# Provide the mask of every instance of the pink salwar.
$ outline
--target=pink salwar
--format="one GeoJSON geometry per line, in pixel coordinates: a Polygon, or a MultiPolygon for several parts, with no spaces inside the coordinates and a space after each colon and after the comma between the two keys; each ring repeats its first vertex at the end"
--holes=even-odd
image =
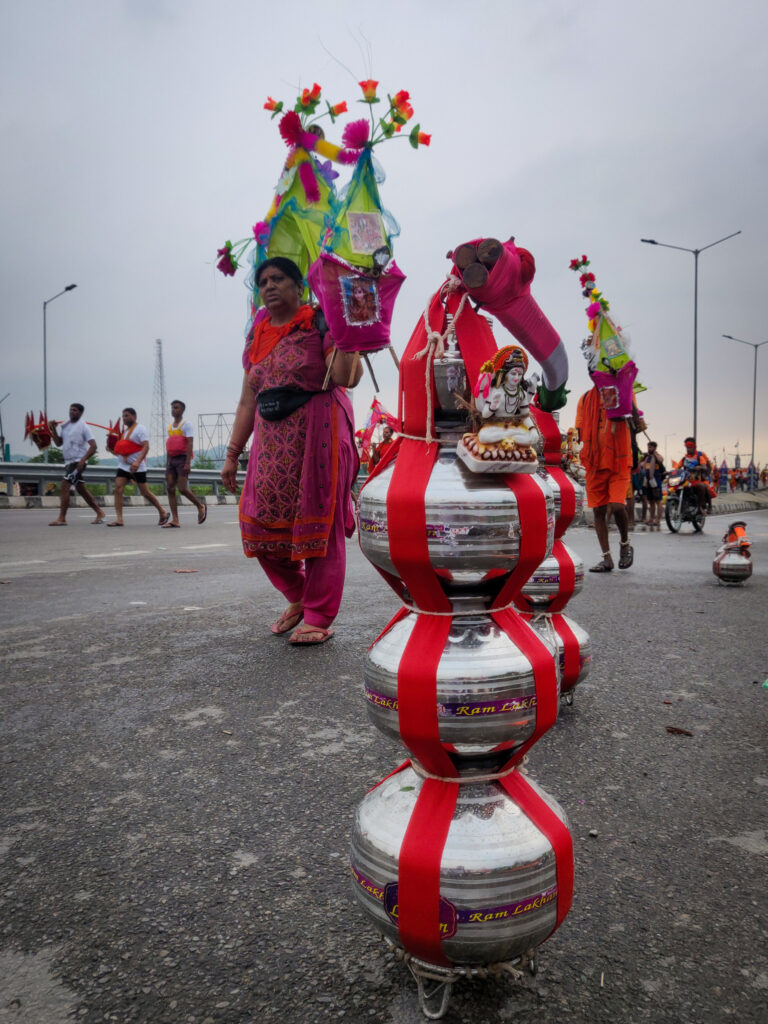
{"type": "MultiPolygon", "coordinates": [[[[342,598],[346,564],[346,539],[345,518],[343,514],[336,514],[328,538],[325,558],[309,558],[299,562],[286,557],[258,555],[257,559],[272,585],[282,593],[288,603],[302,602],[304,609],[304,620],[307,625],[328,628],[338,613],[342,598]]],[[[343,509],[348,497],[348,482],[354,469],[350,464],[349,452],[346,446],[341,446],[340,461],[336,499],[336,509],[343,509]]]]}

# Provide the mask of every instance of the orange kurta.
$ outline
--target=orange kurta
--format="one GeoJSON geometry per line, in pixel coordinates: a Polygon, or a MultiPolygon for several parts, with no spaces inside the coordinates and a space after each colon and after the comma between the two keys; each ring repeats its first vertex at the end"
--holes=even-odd
{"type": "Polygon", "coordinates": [[[586,471],[586,487],[589,506],[594,507],[605,503],[602,499],[592,500],[599,490],[604,495],[607,478],[618,488],[623,485],[625,492],[630,480],[632,464],[631,433],[626,419],[608,419],[596,387],[581,396],[578,402],[575,425],[579,431],[582,446],[580,460],[586,471]]]}

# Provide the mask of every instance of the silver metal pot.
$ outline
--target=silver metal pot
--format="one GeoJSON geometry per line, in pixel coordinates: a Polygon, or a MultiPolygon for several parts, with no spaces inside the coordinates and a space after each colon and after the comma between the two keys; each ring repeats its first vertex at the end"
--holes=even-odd
{"type": "MultiPolygon", "coordinates": [[[[496,782],[462,784],[442,856],[440,879],[442,950],[451,963],[482,965],[510,960],[541,944],[554,928],[557,912],[557,883],[555,857],[550,843],[496,782]]],[[[423,780],[409,767],[368,793],[357,809],[350,854],[354,893],[363,912],[392,943],[402,946],[397,927],[397,887],[400,850],[423,780]]],[[[531,783],[555,814],[567,824],[564,813],[553,798],[531,783]]]]}
{"type": "MultiPolygon", "coordinates": [[[[433,360],[433,374],[438,410],[445,413],[450,417],[466,418],[466,413],[457,402],[457,396],[467,402],[471,399],[470,383],[468,382],[465,365],[458,347],[455,330],[451,329],[447,336],[444,355],[433,360]]],[[[448,313],[447,318],[452,328],[453,319],[448,313]]]]}
{"type": "MultiPolygon", "coordinates": [[[[477,613],[455,617],[437,668],[436,693],[439,737],[443,744],[452,744],[459,757],[454,759],[460,772],[487,771],[488,753],[504,751],[508,754],[528,740],[536,726],[536,699],[532,666],[527,658],[490,617],[482,598],[453,601],[454,611],[477,613]]],[[[398,672],[403,654],[417,621],[417,614],[410,614],[397,623],[368,650],[364,664],[365,694],[368,717],[378,729],[390,738],[401,741],[398,711],[398,672]]],[[[554,655],[554,649],[548,637],[544,636],[545,642],[554,655]]],[[[506,761],[506,755],[494,760],[506,761]]]]}
{"type": "MultiPolygon", "coordinates": [[[[541,563],[533,573],[522,589],[522,594],[535,604],[541,606],[543,611],[560,592],[560,568],[554,556],[550,556],[541,563]]],[[[574,596],[582,590],[584,579],[584,565],[582,560],[574,551],[563,544],[566,553],[573,563],[575,574],[574,596]]]]}
{"type": "Polygon", "coordinates": [[[562,618],[574,633],[579,646],[579,665],[578,672],[574,677],[565,673],[565,660],[563,643],[560,637],[544,616],[531,618],[530,623],[539,634],[550,646],[555,645],[560,669],[560,690],[563,695],[571,690],[585,679],[589,672],[591,661],[591,641],[588,633],[576,622],[568,616],[563,614],[562,618]]]}
{"type": "MultiPolygon", "coordinates": [[[[544,475],[553,494],[554,502],[555,521],[557,525],[561,515],[561,501],[560,486],[557,480],[547,471],[546,467],[541,466],[539,472],[544,475]]],[[[574,525],[578,524],[583,515],[585,492],[583,487],[576,481],[569,477],[575,492],[575,510],[572,522],[574,525]]]]}
{"type": "Polygon", "coordinates": [[[729,585],[741,584],[752,576],[752,557],[746,557],[737,550],[719,550],[713,562],[713,572],[721,583],[729,585]]]}
{"type": "MultiPolygon", "coordinates": [[[[490,570],[512,571],[518,562],[520,546],[520,525],[516,497],[498,475],[470,473],[459,460],[453,448],[444,447],[440,452],[425,491],[425,502],[429,560],[432,566],[447,582],[468,587],[478,585],[490,570]]],[[[391,557],[387,510],[387,496],[395,465],[385,470],[364,487],[360,495],[358,523],[361,550],[373,564],[394,575],[398,575],[391,557]]],[[[547,481],[537,474],[530,476],[545,494],[547,521],[547,557],[551,554],[554,532],[554,500],[547,481]]]]}

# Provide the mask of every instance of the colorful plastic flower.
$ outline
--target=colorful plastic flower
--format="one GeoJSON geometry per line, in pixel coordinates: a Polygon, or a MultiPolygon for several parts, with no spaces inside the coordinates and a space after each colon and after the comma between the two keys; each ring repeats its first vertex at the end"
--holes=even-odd
{"type": "Polygon", "coordinates": [[[227,276],[233,276],[238,268],[238,263],[232,258],[232,245],[231,241],[227,241],[224,246],[217,251],[217,255],[219,258],[217,265],[218,270],[227,276]]]}
{"type": "Polygon", "coordinates": [[[275,112],[279,112],[282,108],[283,104],[281,100],[280,102],[274,100],[271,96],[268,96],[267,101],[264,105],[264,109],[275,112]]]}
{"type": "Polygon", "coordinates": [[[342,136],[342,142],[343,146],[349,149],[358,150],[363,148],[369,140],[370,128],[369,122],[363,118],[355,121],[348,123],[344,129],[342,136]]]}
{"type": "Polygon", "coordinates": [[[259,221],[253,227],[253,234],[258,244],[264,246],[268,243],[271,232],[270,226],[265,221],[259,221]]]}
{"type": "Polygon", "coordinates": [[[409,101],[409,92],[402,90],[391,99],[392,118],[395,123],[404,124],[411,119],[414,113],[413,109],[409,101]]]}
{"type": "Polygon", "coordinates": [[[421,145],[429,146],[431,141],[431,135],[421,131],[418,123],[411,131],[409,135],[409,141],[412,147],[416,149],[421,145]]]}
{"type": "Polygon", "coordinates": [[[376,92],[379,82],[371,79],[359,82],[360,87],[363,91],[364,98],[362,102],[365,102],[371,104],[379,101],[376,92]]]}
{"type": "Polygon", "coordinates": [[[348,109],[346,101],[343,101],[339,103],[330,108],[334,116],[338,116],[343,113],[347,112],[348,109]]]}
{"type": "Polygon", "coordinates": [[[595,301],[588,306],[586,312],[590,319],[596,318],[602,311],[601,302],[595,301]]]}

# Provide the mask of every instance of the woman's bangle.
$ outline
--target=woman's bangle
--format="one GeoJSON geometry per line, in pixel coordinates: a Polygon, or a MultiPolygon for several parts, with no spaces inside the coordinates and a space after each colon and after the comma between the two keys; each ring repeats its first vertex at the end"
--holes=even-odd
{"type": "Polygon", "coordinates": [[[233,444],[229,444],[226,448],[226,452],[227,456],[233,458],[231,459],[237,460],[244,450],[244,446],[238,446],[233,444]]]}

